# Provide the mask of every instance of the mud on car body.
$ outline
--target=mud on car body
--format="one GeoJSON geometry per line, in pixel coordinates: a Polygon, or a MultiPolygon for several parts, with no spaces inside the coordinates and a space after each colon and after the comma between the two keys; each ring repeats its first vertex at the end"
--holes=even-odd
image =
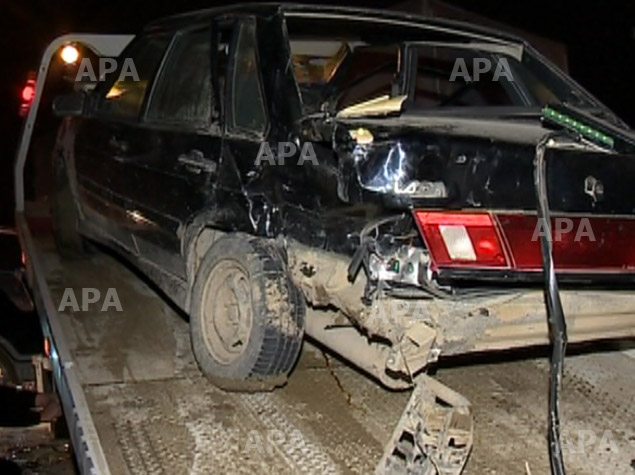
{"type": "Polygon", "coordinates": [[[201,368],[214,383],[226,389],[269,389],[284,383],[295,362],[305,332],[394,390],[412,387],[420,376],[427,386],[410,400],[414,409],[440,398],[451,411],[423,432],[411,410],[398,423],[412,433],[409,440],[397,432],[382,461],[383,467],[424,464],[441,473],[459,473],[472,443],[468,402],[421,374],[438,356],[543,344],[549,341],[541,287],[543,279],[534,176],[537,146],[546,135],[553,134],[547,156],[547,196],[553,219],[564,218],[587,233],[566,233],[552,244],[572,341],[634,335],[635,300],[627,291],[633,284],[635,261],[630,245],[635,234],[633,195],[628,192],[635,171],[629,129],[610,111],[521,40],[470,25],[385,12],[281,5],[255,5],[206,10],[151,23],[121,54],[135,63],[138,79],[113,73],[92,92],[59,98],[54,108],[65,116],[55,152],[57,187],[54,203],[58,243],[67,253],[82,254],[85,237],[116,249],[142,269],[172,299],[190,315],[193,348],[201,368]],[[264,142],[275,157],[285,145],[285,164],[259,159],[264,142]],[[298,154],[310,143],[317,161],[301,161],[298,154]],[[475,71],[476,59],[488,61],[490,72],[475,71]],[[459,61],[467,74],[454,74],[459,61]]]}

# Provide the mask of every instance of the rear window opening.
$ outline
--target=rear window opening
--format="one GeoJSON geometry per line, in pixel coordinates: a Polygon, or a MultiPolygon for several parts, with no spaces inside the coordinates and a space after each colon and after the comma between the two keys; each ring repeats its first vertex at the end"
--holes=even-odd
{"type": "Polygon", "coordinates": [[[596,107],[584,93],[528,51],[517,45],[505,45],[480,41],[476,43],[463,36],[411,28],[379,36],[366,29],[362,22],[335,19],[324,29],[323,20],[313,22],[306,19],[289,18],[287,22],[289,34],[289,44],[295,76],[299,86],[306,114],[326,110],[333,112],[383,96],[408,95],[408,108],[424,110],[453,107],[541,107],[554,102],[575,102],[580,107],[596,107]]]}

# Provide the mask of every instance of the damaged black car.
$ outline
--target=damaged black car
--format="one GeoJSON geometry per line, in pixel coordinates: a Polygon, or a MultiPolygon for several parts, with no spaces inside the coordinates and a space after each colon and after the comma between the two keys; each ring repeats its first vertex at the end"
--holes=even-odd
{"type": "Polygon", "coordinates": [[[201,369],[215,385],[228,390],[269,390],[284,384],[297,359],[305,333],[391,389],[424,388],[413,397],[379,466],[388,473],[395,467],[429,467],[413,473],[460,473],[473,442],[469,402],[424,374],[439,357],[547,344],[551,334],[544,308],[545,269],[551,269],[561,285],[555,310],[565,310],[569,342],[635,336],[635,298],[627,290],[635,280],[635,255],[630,244],[635,239],[633,134],[611,111],[520,39],[471,25],[401,14],[329,7],[254,5],[196,12],[153,22],[123,51],[119,67],[93,90],[57,98],[53,109],[64,118],[54,155],[57,185],[53,206],[59,250],[77,257],[86,251],[87,239],[108,246],[132,261],[189,315],[193,349],[201,369]],[[134,70],[124,67],[126,57],[132,59],[134,70]]]}

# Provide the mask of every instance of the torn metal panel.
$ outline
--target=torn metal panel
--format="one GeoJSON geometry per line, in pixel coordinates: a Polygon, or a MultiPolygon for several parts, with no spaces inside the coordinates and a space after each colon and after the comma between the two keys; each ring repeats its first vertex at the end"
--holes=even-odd
{"type": "MultiPolygon", "coordinates": [[[[303,293],[312,307],[337,314],[330,317],[331,335],[324,324],[318,329],[310,322],[307,327],[310,334],[329,347],[333,347],[338,336],[338,327],[352,327],[348,340],[352,345],[354,340],[366,341],[365,346],[371,345],[383,354],[379,375],[374,368],[373,374],[381,380],[386,379],[385,370],[409,379],[436,358],[435,346],[438,335],[432,321],[426,318],[425,311],[421,311],[419,317],[411,315],[416,309],[410,302],[392,299],[382,294],[366,302],[362,298],[368,283],[364,273],[357,275],[353,284],[349,280],[349,267],[346,259],[333,253],[317,252],[313,249],[290,242],[288,248],[290,274],[295,284],[303,293]]],[[[354,346],[343,349],[352,361],[365,369],[364,355],[358,353],[354,356],[354,346]]]]}

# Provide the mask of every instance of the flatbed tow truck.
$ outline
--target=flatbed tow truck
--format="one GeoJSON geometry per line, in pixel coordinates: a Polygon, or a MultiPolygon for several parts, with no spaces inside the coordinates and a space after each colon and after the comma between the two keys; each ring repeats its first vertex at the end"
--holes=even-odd
{"type": "MultiPolygon", "coordinates": [[[[27,261],[27,278],[40,316],[56,387],[61,398],[79,470],[82,474],[205,473],[371,473],[376,467],[411,394],[385,390],[314,346],[306,345],[293,377],[284,389],[269,393],[241,394],[222,392],[211,385],[201,374],[191,352],[186,318],[160,297],[150,283],[110,254],[101,252],[81,261],[65,259],[56,252],[46,212],[40,214],[38,205],[24,201],[24,167],[44,85],[51,57],[66,43],[82,43],[100,55],[115,57],[133,37],[125,35],[69,35],[60,37],[49,45],[40,64],[35,96],[24,127],[15,166],[16,225],[27,261]],[[116,288],[121,310],[94,298],[97,290],[103,298],[110,288],[116,288]],[[70,291],[79,302],[79,310],[62,304],[70,291]],[[92,304],[81,300],[82,291],[91,290],[92,304]]],[[[449,372],[454,387],[479,404],[474,418],[483,426],[466,473],[546,473],[549,465],[546,453],[544,413],[548,363],[523,361],[482,368],[464,368],[449,372]]],[[[570,403],[565,401],[565,410],[574,410],[570,430],[591,430],[599,438],[609,430],[612,435],[609,452],[590,451],[578,454],[565,451],[565,458],[578,473],[628,473],[635,457],[635,416],[630,395],[635,393],[631,359],[622,351],[593,358],[584,355],[570,360],[568,377],[574,379],[570,403]],[[584,405],[587,397],[605,406],[605,413],[591,423],[584,405]]]]}

